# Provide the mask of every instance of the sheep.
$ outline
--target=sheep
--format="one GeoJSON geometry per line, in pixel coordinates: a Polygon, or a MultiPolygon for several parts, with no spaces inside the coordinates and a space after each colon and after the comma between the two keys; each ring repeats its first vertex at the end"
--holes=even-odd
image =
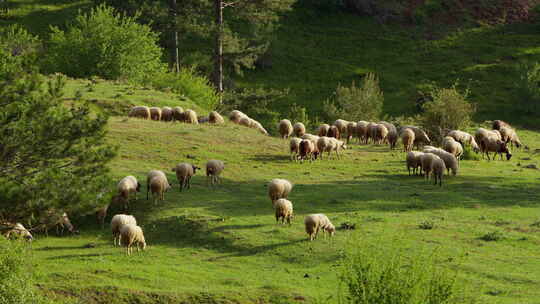
{"type": "Polygon", "coordinates": [[[415,139],[415,135],[414,131],[408,128],[404,128],[406,129],[403,129],[400,136],[402,141],[404,152],[407,152],[412,151],[413,146],[415,139]]]}
{"type": "Polygon", "coordinates": [[[185,188],[189,189],[191,183],[190,183],[192,176],[196,174],[196,170],[202,169],[194,165],[187,163],[180,163],[174,168],[172,168],[172,171],[176,173],[177,178],[179,182],[179,191],[181,192],[183,188],[185,188]]]}
{"type": "Polygon", "coordinates": [[[487,129],[482,128],[478,128],[475,133],[474,138],[476,142],[480,145],[480,150],[483,154],[484,152],[481,146],[482,146],[482,142],[487,138],[489,134],[487,129]]]}
{"type": "Polygon", "coordinates": [[[278,127],[281,138],[286,139],[291,135],[293,131],[293,127],[291,121],[287,119],[284,119],[280,121],[278,127]]]}
{"type": "Polygon", "coordinates": [[[247,115],[242,112],[238,110],[234,110],[230,112],[229,117],[230,121],[234,123],[239,124],[239,123],[242,118],[247,117],[247,115]]]}
{"type": "Polygon", "coordinates": [[[450,173],[450,171],[452,171],[452,175],[456,176],[457,175],[459,166],[457,158],[452,154],[442,149],[429,146],[425,146],[424,149],[424,153],[429,153],[434,154],[440,157],[445,163],[445,164],[448,176],[450,173]]]}
{"type": "Polygon", "coordinates": [[[309,140],[311,141],[316,145],[317,142],[320,137],[320,136],[315,135],[308,133],[304,134],[301,138],[302,139],[309,140]]]}
{"type": "Polygon", "coordinates": [[[347,127],[347,143],[348,145],[350,141],[356,133],[357,123],[355,122],[348,122],[347,127]]]}
{"type": "Polygon", "coordinates": [[[172,109],[173,113],[173,117],[174,121],[178,121],[183,122],[184,120],[184,111],[182,107],[177,106],[172,109]]]}
{"type": "Polygon", "coordinates": [[[495,130],[499,130],[503,127],[512,127],[509,124],[501,120],[495,120],[494,122],[493,120],[492,129],[495,130]]]}
{"type": "Polygon", "coordinates": [[[330,128],[330,125],[326,124],[323,124],[319,126],[318,131],[318,136],[327,136],[327,134],[330,128]]]}
{"type": "Polygon", "coordinates": [[[429,180],[430,172],[431,174],[432,162],[436,159],[440,159],[438,156],[432,153],[424,153],[424,154],[420,156],[420,158],[422,166],[422,170],[424,171],[424,175],[427,180],[429,180]]]}
{"type": "Polygon", "coordinates": [[[488,132],[488,136],[492,136],[497,138],[498,140],[502,140],[502,136],[499,130],[491,130],[489,131],[488,132]]]}
{"type": "Polygon", "coordinates": [[[137,200],[137,192],[140,192],[140,184],[134,176],[127,176],[121,179],[117,185],[117,193],[112,199],[112,203],[123,203],[125,211],[129,206],[129,198],[130,194],[134,193],[135,201],[137,200]]]}
{"type": "Polygon", "coordinates": [[[172,108],[168,107],[163,107],[161,110],[161,120],[164,121],[168,122],[173,120],[173,112],[172,108]]]}
{"type": "Polygon", "coordinates": [[[275,211],[276,222],[280,223],[279,222],[279,219],[283,220],[282,221],[282,225],[283,223],[284,225],[285,219],[290,226],[291,224],[291,220],[292,220],[294,216],[293,211],[293,206],[291,202],[289,200],[281,198],[281,199],[276,200],[274,205],[275,211]]]}
{"type": "Polygon", "coordinates": [[[363,142],[367,144],[368,134],[367,136],[368,128],[368,122],[364,121],[358,121],[357,123],[357,127],[356,131],[359,142],[363,142]]]}
{"type": "Polygon", "coordinates": [[[64,212],[61,216],[57,222],[56,226],[57,230],[57,235],[58,233],[58,229],[60,229],[60,234],[62,234],[63,235],[65,227],[71,234],[77,234],[79,233],[75,228],[71,222],[67,214],[67,213],[64,212]]]}
{"type": "Polygon", "coordinates": [[[138,252],[140,248],[145,251],[146,244],[143,232],[140,226],[132,224],[125,224],[120,229],[120,233],[121,237],[120,240],[122,246],[126,247],[126,255],[131,255],[132,251],[132,246],[136,246],[138,252]]]}
{"type": "Polygon", "coordinates": [[[145,106],[138,106],[131,108],[130,113],[129,111],[128,117],[132,117],[146,119],[150,119],[151,117],[151,115],[149,107],[145,106]]]}
{"type": "Polygon", "coordinates": [[[121,237],[120,231],[121,227],[128,224],[137,225],[137,222],[134,216],[130,215],[122,214],[116,214],[111,220],[111,228],[113,239],[113,245],[115,246],[120,245],[120,241],[121,237]]]}
{"type": "Polygon", "coordinates": [[[292,138],[291,138],[289,147],[290,147],[291,160],[297,160],[300,150],[300,143],[302,140],[302,139],[294,137],[292,138]]]}
{"type": "Polygon", "coordinates": [[[458,161],[463,153],[463,146],[452,137],[448,136],[444,138],[442,145],[444,150],[450,153],[456,157],[458,161]]]}
{"type": "Polygon", "coordinates": [[[194,111],[190,109],[189,109],[184,112],[184,122],[192,124],[198,124],[197,113],[194,111]]]}
{"type": "Polygon", "coordinates": [[[206,165],[207,185],[207,187],[210,183],[213,187],[214,184],[219,184],[220,182],[220,175],[224,169],[225,163],[219,160],[209,160],[206,165]]]}
{"type": "Polygon", "coordinates": [[[310,161],[313,161],[314,157],[315,159],[317,155],[317,150],[315,145],[312,141],[307,139],[303,139],[300,143],[300,147],[299,152],[300,160],[302,161],[309,158],[310,161]]]}
{"type": "Polygon", "coordinates": [[[16,223],[15,225],[11,224],[9,226],[14,225],[3,235],[8,239],[19,238],[23,238],[29,241],[33,241],[33,237],[31,233],[20,223],[16,223]]]}
{"type": "Polygon", "coordinates": [[[366,140],[366,144],[369,143],[370,138],[374,143],[375,137],[375,129],[377,124],[373,122],[369,122],[367,126],[367,130],[366,135],[367,139],[366,140]]]}
{"type": "Polygon", "coordinates": [[[442,159],[438,158],[439,159],[434,159],[431,164],[431,170],[434,180],[434,185],[436,185],[439,180],[439,184],[442,188],[442,180],[444,173],[446,169],[445,163],[442,159]]]}
{"type": "Polygon", "coordinates": [[[316,238],[318,234],[321,229],[325,232],[332,236],[333,236],[335,232],[335,228],[326,215],[322,214],[312,214],[306,216],[304,220],[305,228],[306,232],[309,236],[310,241],[312,241],[316,238]]]}
{"type": "Polygon", "coordinates": [[[258,130],[261,133],[265,135],[268,135],[268,133],[266,129],[257,121],[256,120],[252,120],[252,128],[254,128],[258,130]]]}
{"type": "Polygon", "coordinates": [[[463,146],[464,144],[468,144],[472,147],[474,151],[478,153],[480,150],[480,148],[477,142],[474,137],[470,134],[459,130],[452,130],[446,135],[453,138],[463,146]]]}
{"type": "Polygon", "coordinates": [[[506,142],[507,144],[510,143],[513,147],[514,145],[518,148],[520,148],[522,144],[515,130],[508,126],[504,126],[500,128],[501,137],[502,141],[506,142]]]}
{"type": "MultiPolygon", "coordinates": [[[[342,141],[334,138],[330,138],[330,140],[332,144],[331,151],[335,151],[336,152],[336,156],[338,159],[340,158],[339,153],[340,149],[341,150],[347,149],[346,143],[342,141]]],[[[330,155],[330,152],[329,153],[330,155]]]]}
{"type": "Polygon", "coordinates": [[[293,131],[296,137],[300,137],[306,133],[306,129],[303,123],[299,122],[296,122],[293,127],[293,131]]]}
{"type": "Polygon", "coordinates": [[[223,118],[217,111],[211,111],[209,114],[209,123],[216,124],[222,124],[224,123],[224,119],[223,118]]]}
{"type": "Polygon", "coordinates": [[[167,179],[166,175],[162,171],[154,170],[149,173],[147,180],[147,200],[149,190],[152,194],[154,204],[157,204],[158,200],[164,201],[164,194],[167,190],[171,188],[171,186],[167,179]],[[157,171],[154,175],[151,173],[157,171]]]}
{"type": "Polygon", "coordinates": [[[96,211],[96,218],[99,225],[100,223],[101,229],[104,229],[105,219],[107,215],[109,206],[109,204],[106,205],[100,208],[96,211]]]}
{"type": "Polygon", "coordinates": [[[151,120],[160,121],[161,119],[162,113],[160,108],[156,107],[151,107],[150,110],[150,116],[151,120]]]}
{"type": "Polygon", "coordinates": [[[406,162],[407,169],[410,177],[411,173],[411,167],[413,170],[413,174],[421,173],[422,169],[421,168],[422,164],[421,163],[421,156],[425,153],[421,152],[415,151],[411,151],[407,153],[406,162]],[[420,168],[420,172],[418,172],[418,168],[420,168]]]}
{"type": "Polygon", "coordinates": [[[327,137],[339,139],[341,138],[341,134],[339,128],[336,126],[330,126],[330,127],[327,133],[327,137]]]}
{"type": "Polygon", "coordinates": [[[507,160],[510,160],[512,156],[511,152],[508,148],[506,143],[499,139],[498,139],[494,136],[490,136],[486,138],[481,142],[481,149],[490,161],[489,152],[494,152],[493,158],[491,159],[495,159],[496,154],[499,154],[502,161],[502,153],[505,153],[506,155],[507,160]]]}
{"type": "Polygon", "coordinates": [[[384,125],[388,131],[388,133],[386,137],[389,145],[390,147],[390,149],[394,149],[397,143],[398,137],[397,129],[396,128],[393,124],[383,121],[382,121],[378,124],[384,125]]]}
{"type": "Polygon", "coordinates": [[[415,134],[414,146],[415,145],[418,149],[420,145],[420,144],[427,145],[431,144],[431,141],[428,136],[427,133],[420,128],[416,126],[404,126],[400,129],[403,130],[407,128],[411,129],[415,134]]]}
{"type": "Polygon", "coordinates": [[[339,150],[347,148],[344,142],[331,137],[320,137],[317,142],[317,147],[320,157],[323,158],[323,154],[324,152],[328,152],[328,157],[330,157],[330,153],[334,151],[336,152],[336,156],[339,160],[339,150]]]}
{"type": "Polygon", "coordinates": [[[341,119],[337,119],[334,123],[333,125],[337,127],[339,129],[339,133],[342,134],[346,134],[347,130],[347,126],[349,122],[345,120],[341,119]]]}
{"type": "Polygon", "coordinates": [[[386,141],[388,133],[388,130],[384,125],[380,124],[376,124],[374,130],[374,140],[377,144],[381,144],[386,141]]]}
{"type": "Polygon", "coordinates": [[[275,206],[275,202],[280,199],[287,199],[290,192],[292,191],[293,185],[291,182],[285,179],[273,179],[269,182],[268,187],[268,194],[274,208],[275,206]]]}
{"type": "Polygon", "coordinates": [[[253,125],[253,120],[247,116],[244,116],[240,118],[238,124],[242,126],[249,127],[251,128],[253,125]]]}

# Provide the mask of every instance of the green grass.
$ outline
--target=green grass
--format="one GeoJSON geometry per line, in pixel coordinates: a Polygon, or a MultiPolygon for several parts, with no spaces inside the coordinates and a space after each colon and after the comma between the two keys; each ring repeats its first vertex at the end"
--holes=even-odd
{"type": "MultiPolygon", "coordinates": [[[[141,295],[143,303],[167,303],[196,296],[195,303],[291,303],[303,297],[309,302],[336,303],[340,260],[348,243],[357,238],[370,242],[382,242],[397,237],[406,241],[411,253],[420,248],[438,250],[444,260],[440,264],[458,271],[458,276],[483,303],[535,303],[540,299],[539,282],[540,267],[536,261],[540,258],[538,228],[530,225],[538,221],[539,171],[516,166],[540,162],[540,155],[517,151],[512,161],[462,161],[459,176],[445,179],[442,188],[406,174],[403,152],[389,151],[386,146],[352,146],[340,161],[320,161],[302,164],[289,162],[286,141],[261,135],[253,130],[230,124],[220,126],[176,124],[115,118],[110,121],[109,140],[120,146],[119,157],[110,165],[117,179],[131,173],[144,182],[146,172],[152,169],[164,170],[175,187],[165,194],[166,201],[155,206],[141,194],[130,210],[144,229],[149,247],[145,252],[126,257],[121,249],[113,247],[109,230],[99,230],[92,217],[74,220],[82,235],[72,237],[38,236],[33,246],[40,286],[61,296],[80,297],[87,303],[118,303],[129,300],[130,291],[141,295]],[[222,185],[212,190],[206,188],[203,173],[195,175],[191,191],[179,193],[171,168],[180,161],[192,162],[202,167],[208,159],[220,159],[226,162],[222,185]],[[291,227],[276,224],[265,186],[270,179],[279,177],[291,180],[295,185],[290,198],[294,205],[296,217],[291,227]],[[356,224],[355,230],[338,230],[334,238],[309,242],[303,228],[303,215],[321,212],[327,214],[337,227],[342,223],[356,224]],[[503,230],[505,238],[494,242],[481,241],[480,237],[496,230],[503,230]],[[418,229],[419,224],[428,220],[437,223],[433,230],[418,229]]],[[[524,131],[519,135],[534,149],[540,146],[540,134],[524,131]]]]}

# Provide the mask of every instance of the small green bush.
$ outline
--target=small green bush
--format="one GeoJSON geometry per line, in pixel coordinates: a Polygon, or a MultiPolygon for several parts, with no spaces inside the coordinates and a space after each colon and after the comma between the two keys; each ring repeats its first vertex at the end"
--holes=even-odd
{"type": "Polygon", "coordinates": [[[158,44],[158,34],[151,31],[150,27],[136,23],[134,18],[116,13],[113,8],[101,5],[91,10],[89,14],[79,14],[72,24],[68,24],[66,32],[53,26],[48,47],[48,56],[45,66],[48,72],[60,72],[69,76],[81,78],[88,78],[95,75],[108,79],[121,79],[140,83],[148,81],[156,74],[164,70],[165,66],[161,61],[162,51],[158,44]]]}
{"type": "Polygon", "coordinates": [[[464,145],[463,148],[463,153],[461,157],[462,160],[480,160],[481,158],[481,154],[477,153],[475,153],[470,145],[464,145]]]}
{"type": "Polygon", "coordinates": [[[379,81],[375,74],[371,73],[367,73],[362,81],[361,86],[357,87],[354,81],[349,88],[339,85],[334,93],[329,99],[324,102],[323,108],[327,119],[331,121],[339,118],[351,121],[355,121],[360,119],[368,121],[375,121],[379,119],[381,115],[384,98],[383,93],[379,85],[379,81]]]}
{"type": "Polygon", "coordinates": [[[302,122],[306,127],[306,129],[310,129],[311,125],[311,122],[308,115],[305,107],[298,106],[295,102],[290,107],[288,118],[289,119],[290,119],[293,124],[296,122],[302,122]]]}
{"type": "Polygon", "coordinates": [[[0,28],[0,79],[4,79],[9,74],[16,73],[15,71],[21,68],[25,70],[36,68],[35,66],[41,46],[41,43],[39,39],[31,34],[25,29],[18,25],[11,25],[9,26],[0,28]]]}
{"type": "Polygon", "coordinates": [[[418,227],[423,230],[431,230],[435,227],[435,223],[434,222],[429,220],[424,220],[426,221],[421,222],[418,227]]]}
{"type": "Polygon", "coordinates": [[[540,63],[536,62],[534,63],[522,63],[518,65],[518,70],[519,76],[516,84],[517,90],[518,103],[521,111],[527,114],[537,114],[540,110],[540,63]]]}
{"type": "Polygon", "coordinates": [[[499,231],[492,231],[481,236],[479,239],[485,241],[500,241],[504,239],[505,237],[503,233],[499,231]]]}

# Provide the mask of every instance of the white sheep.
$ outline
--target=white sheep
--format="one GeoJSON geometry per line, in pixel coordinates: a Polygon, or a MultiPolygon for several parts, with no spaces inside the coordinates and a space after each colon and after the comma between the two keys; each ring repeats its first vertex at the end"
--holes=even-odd
{"type": "Polygon", "coordinates": [[[132,108],[131,107],[130,113],[129,111],[128,117],[132,117],[146,119],[150,119],[151,117],[150,108],[146,106],[136,106],[132,108]]]}
{"type": "Polygon", "coordinates": [[[216,111],[211,111],[209,114],[208,119],[209,117],[209,123],[216,124],[223,124],[224,122],[224,120],[222,116],[216,111]]]}
{"type": "Polygon", "coordinates": [[[279,199],[287,199],[291,191],[292,191],[293,185],[291,182],[285,179],[273,179],[269,182],[268,187],[268,194],[273,206],[275,207],[275,202],[279,199]]]}
{"type": "Polygon", "coordinates": [[[302,140],[302,139],[294,137],[290,140],[289,148],[291,156],[291,160],[298,160],[298,158],[300,151],[300,144],[302,140]]]}
{"type": "Polygon", "coordinates": [[[415,135],[414,131],[409,128],[404,128],[406,129],[402,129],[401,134],[401,138],[404,150],[404,152],[407,152],[412,151],[415,139],[415,135]]]}
{"type": "Polygon", "coordinates": [[[113,239],[113,242],[114,246],[120,245],[120,241],[121,237],[120,230],[122,226],[129,224],[137,225],[137,222],[134,216],[130,215],[122,214],[116,214],[111,220],[111,227],[113,239]]]}
{"type": "Polygon", "coordinates": [[[258,130],[261,133],[265,135],[268,135],[268,133],[266,129],[257,121],[256,120],[252,120],[252,128],[254,128],[258,130]]]}
{"type": "Polygon", "coordinates": [[[340,134],[346,134],[347,130],[347,126],[349,122],[345,120],[341,119],[337,119],[334,123],[333,125],[337,127],[339,130],[340,134]]]}
{"type": "Polygon", "coordinates": [[[196,170],[202,169],[194,165],[187,163],[180,163],[174,168],[172,168],[172,171],[176,173],[177,178],[179,182],[179,187],[180,193],[184,187],[185,188],[189,189],[191,184],[190,182],[192,177],[192,176],[196,174],[196,170]]]}
{"type": "Polygon", "coordinates": [[[448,136],[443,139],[443,141],[442,146],[444,150],[452,154],[459,160],[461,156],[463,153],[463,146],[452,137],[448,136]]]}
{"type": "Polygon", "coordinates": [[[149,198],[149,192],[153,193],[152,194],[153,200],[156,205],[158,200],[164,200],[164,194],[167,190],[171,188],[171,186],[164,172],[160,170],[151,170],[147,175],[147,201],[149,198]]]}
{"type": "Polygon", "coordinates": [[[422,170],[424,171],[424,175],[427,180],[429,180],[430,172],[431,174],[432,162],[436,159],[440,159],[438,156],[432,153],[424,153],[424,154],[420,156],[421,161],[422,165],[422,170]]]}
{"type": "Polygon", "coordinates": [[[378,123],[381,124],[385,126],[388,132],[386,138],[390,147],[390,149],[394,149],[397,143],[398,137],[398,135],[396,127],[392,124],[385,121],[382,121],[378,123]]]}
{"type": "Polygon", "coordinates": [[[382,144],[383,143],[387,140],[388,130],[383,124],[376,124],[374,130],[374,142],[378,144],[382,144]]]}
{"type": "Polygon", "coordinates": [[[500,120],[495,120],[492,125],[492,129],[496,130],[500,130],[503,127],[512,127],[509,124],[504,121],[500,120]]]}
{"type": "Polygon", "coordinates": [[[284,139],[288,138],[292,133],[293,131],[293,127],[291,121],[287,119],[284,119],[279,122],[278,129],[281,136],[284,139]]]}
{"type": "Polygon", "coordinates": [[[369,143],[370,138],[373,143],[375,141],[376,129],[377,124],[373,122],[368,122],[366,136],[367,136],[367,140],[366,143],[369,143]]]}
{"type": "Polygon", "coordinates": [[[185,111],[183,115],[184,117],[184,122],[192,124],[198,124],[199,122],[198,123],[197,113],[194,111],[190,109],[189,109],[185,111]]]}
{"type": "Polygon", "coordinates": [[[326,215],[322,214],[313,214],[306,216],[304,221],[306,233],[309,235],[310,241],[312,241],[316,238],[318,234],[321,229],[326,232],[331,236],[333,236],[335,232],[335,227],[330,221],[326,215]]]}
{"type": "Polygon", "coordinates": [[[495,136],[489,136],[481,141],[481,149],[490,161],[489,152],[494,152],[493,159],[495,159],[497,153],[498,154],[499,154],[502,161],[502,153],[505,153],[506,155],[507,160],[510,160],[512,156],[511,152],[508,148],[506,143],[499,139],[495,136]]]}
{"type": "Polygon", "coordinates": [[[517,134],[514,129],[508,126],[504,126],[499,129],[503,142],[510,143],[513,147],[514,145],[518,148],[520,148],[522,144],[517,134]]]}
{"type": "Polygon", "coordinates": [[[411,175],[411,167],[413,171],[413,174],[422,173],[421,170],[422,165],[421,161],[421,157],[424,153],[423,152],[413,151],[409,151],[407,154],[406,160],[406,164],[409,175],[411,175]],[[418,172],[418,168],[420,168],[420,172],[418,172]]]}
{"type": "Polygon", "coordinates": [[[230,121],[234,123],[239,124],[241,119],[247,117],[247,115],[242,112],[238,110],[233,110],[229,115],[229,117],[230,121]]]}
{"type": "Polygon", "coordinates": [[[23,238],[29,241],[33,241],[33,237],[31,233],[20,223],[16,223],[15,225],[6,232],[5,232],[4,236],[9,239],[16,238],[23,238]]]}
{"type": "Polygon", "coordinates": [[[224,169],[225,164],[221,161],[219,160],[209,160],[206,165],[207,185],[208,186],[209,184],[213,186],[215,184],[219,184],[220,182],[220,175],[224,169]]]}
{"type": "Polygon", "coordinates": [[[318,155],[318,149],[316,145],[314,144],[312,140],[307,139],[303,139],[300,143],[299,156],[301,161],[308,159],[312,161],[316,159],[318,155]]]}
{"type": "Polygon", "coordinates": [[[294,124],[293,129],[293,133],[294,133],[296,137],[300,137],[306,133],[306,129],[304,124],[300,122],[298,122],[294,124]]]}
{"type": "Polygon", "coordinates": [[[446,169],[445,162],[440,158],[436,159],[434,159],[431,163],[431,170],[435,183],[434,182],[435,186],[439,180],[439,184],[442,188],[442,180],[444,173],[446,169]]]}
{"type": "Polygon", "coordinates": [[[427,145],[431,144],[431,141],[428,136],[426,132],[420,128],[416,126],[403,126],[401,129],[402,131],[407,128],[411,129],[415,134],[415,139],[414,144],[418,149],[421,143],[423,145],[427,145]]]}
{"type": "Polygon", "coordinates": [[[184,120],[184,111],[182,107],[178,106],[177,106],[172,109],[173,113],[173,118],[176,122],[177,121],[183,122],[184,120]]]}
{"type": "Polygon", "coordinates": [[[130,195],[134,193],[135,201],[137,200],[137,192],[140,192],[140,184],[134,176],[127,176],[121,179],[117,185],[117,194],[112,198],[112,202],[116,204],[119,203],[123,203],[125,211],[129,207],[129,203],[130,195]]]}
{"type": "Polygon", "coordinates": [[[133,224],[125,224],[120,229],[120,233],[121,237],[120,240],[122,246],[126,247],[126,254],[131,256],[132,250],[132,246],[136,246],[138,252],[141,247],[143,251],[146,247],[146,243],[143,232],[141,227],[133,224]]]}
{"type": "Polygon", "coordinates": [[[458,130],[452,130],[447,134],[462,145],[466,144],[470,145],[473,149],[477,154],[480,150],[480,148],[477,142],[474,137],[470,134],[469,133],[458,130]]]}
{"type": "Polygon", "coordinates": [[[285,220],[286,220],[289,225],[291,224],[291,220],[292,220],[294,216],[293,211],[293,207],[292,203],[288,200],[283,198],[276,200],[274,205],[276,222],[279,222],[280,218],[282,220],[282,224],[284,224],[285,220]]]}
{"type": "Polygon", "coordinates": [[[446,168],[448,172],[447,171],[448,176],[452,170],[452,175],[456,176],[458,172],[459,164],[457,158],[452,154],[442,149],[428,146],[424,146],[424,153],[429,153],[434,154],[438,156],[444,161],[446,168]]]}

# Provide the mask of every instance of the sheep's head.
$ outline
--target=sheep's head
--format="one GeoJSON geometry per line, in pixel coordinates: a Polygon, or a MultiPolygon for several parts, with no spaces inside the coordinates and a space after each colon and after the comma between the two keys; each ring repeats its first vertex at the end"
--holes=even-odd
{"type": "Polygon", "coordinates": [[[195,174],[197,170],[201,170],[201,168],[194,165],[192,165],[193,171],[194,175],[195,174]]]}
{"type": "Polygon", "coordinates": [[[141,184],[137,181],[136,191],[139,192],[140,192],[141,184]]]}
{"type": "Polygon", "coordinates": [[[325,229],[332,237],[335,233],[335,229],[336,230],[334,225],[333,224],[329,224],[325,229]]]}

